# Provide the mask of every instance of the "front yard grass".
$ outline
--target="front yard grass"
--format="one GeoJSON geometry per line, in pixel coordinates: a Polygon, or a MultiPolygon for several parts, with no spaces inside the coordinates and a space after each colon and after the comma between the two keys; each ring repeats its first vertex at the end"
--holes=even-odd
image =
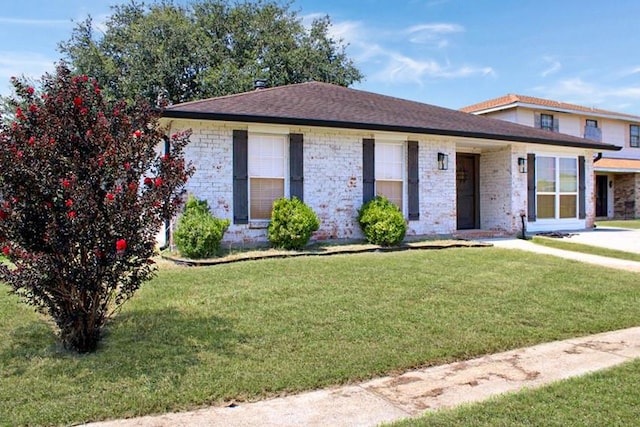
{"type": "Polygon", "coordinates": [[[583,253],[588,254],[620,259],[640,262],[640,254],[618,250],[578,243],[556,238],[551,238],[536,236],[531,239],[534,243],[549,247],[583,253]]]}
{"type": "Polygon", "coordinates": [[[452,409],[433,412],[423,417],[394,423],[393,427],[474,426],[531,426],[535,425],[556,426],[626,426],[637,425],[640,414],[640,394],[637,386],[640,381],[640,360],[635,360],[616,367],[588,375],[562,381],[537,389],[530,389],[516,393],[495,397],[485,402],[467,405],[452,409]]]}
{"type": "Polygon", "coordinates": [[[64,351],[57,345],[51,327],[29,307],[17,303],[16,297],[0,291],[0,420],[8,425],[63,425],[197,408],[205,405],[256,399],[352,382],[420,366],[440,364],[539,343],[639,325],[640,293],[637,275],[531,253],[493,248],[373,253],[252,261],[201,268],[162,265],[157,278],[143,287],[110,324],[99,352],[81,356],[64,351]]]}
{"type": "Polygon", "coordinates": [[[596,221],[597,226],[606,227],[615,227],[633,229],[640,229],[640,219],[634,219],[632,220],[600,220],[596,221]]]}

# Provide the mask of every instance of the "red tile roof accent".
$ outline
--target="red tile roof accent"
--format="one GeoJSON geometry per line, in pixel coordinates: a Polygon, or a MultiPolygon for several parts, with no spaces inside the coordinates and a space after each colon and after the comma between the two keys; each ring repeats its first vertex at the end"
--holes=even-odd
{"type": "Polygon", "coordinates": [[[526,126],[431,105],[320,82],[302,83],[183,103],[168,107],[163,113],[164,117],[245,122],[331,127],[378,131],[387,131],[439,135],[568,146],[604,150],[619,150],[616,146],[592,141],[564,134],[551,132],[526,126]]]}
{"type": "Polygon", "coordinates": [[[488,100],[475,104],[461,108],[460,111],[471,113],[501,107],[518,106],[515,104],[528,104],[543,107],[552,110],[557,109],[596,114],[611,115],[626,117],[634,121],[640,121],[640,116],[589,107],[557,101],[522,95],[512,94],[508,94],[504,96],[488,100]]]}
{"type": "Polygon", "coordinates": [[[635,170],[640,172],[640,160],[630,159],[601,158],[594,164],[595,170],[602,169],[614,169],[635,170]]]}

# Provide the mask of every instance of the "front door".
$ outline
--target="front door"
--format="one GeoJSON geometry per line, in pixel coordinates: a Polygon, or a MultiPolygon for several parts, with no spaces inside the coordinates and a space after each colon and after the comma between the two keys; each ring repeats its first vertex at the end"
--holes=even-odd
{"type": "Polygon", "coordinates": [[[608,217],[608,176],[598,175],[596,177],[596,217],[608,217]]]}
{"type": "Polygon", "coordinates": [[[478,167],[478,155],[457,153],[456,156],[456,180],[457,202],[457,229],[475,229],[479,228],[478,167]]]}

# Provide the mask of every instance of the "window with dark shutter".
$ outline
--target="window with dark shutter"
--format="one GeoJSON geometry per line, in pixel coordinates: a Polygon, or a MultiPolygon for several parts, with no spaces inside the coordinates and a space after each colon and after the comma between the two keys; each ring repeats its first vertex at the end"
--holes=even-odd
{"type": "Polygon", "coordinates": [[[296,197],[302,201],[303,201],[303,174],[304,170],[303,165],[303,134],[290,134],[289,139],[289,143],[290,177],[290,198],[296,197]]]}
{"type": "Polygon", "coordinates": [[[578,209],[579,219],[586,219],[586,191],[585,156],[578,156],[578,183],[579,195],[578,209]]]}
{"type": "Polygon", "coordinates": [[[418,169],[419,155],[419,145],[417,141],[408,141],[407,146],[408,147],[407,154],[407,164],[408,186],[408,220],[419,220],[420,215],[419,210],[419,173],[418,169]]]}
{"type": "Polygon", "coordinates": [[[247,170],[248,158],[247,154],[248,144],[248,132],[245,130],[233,130],[233,216],[234,224],[248,224],[248,175],[247,170]]]}
{"type": "Polygon", "coordinates": [[[536,221],[536,181],[535,168],[536,170],[535,154],[527,154],[527,175],[527,188],[528,192],[527,203],[527,209],[528,221],[532,222],[536,221]]]}
{"type": "Polygon", "coordinates": [[[363,139],[363,204],[367,202],[375,197],[375,146],[374,139],[363,139]]]}

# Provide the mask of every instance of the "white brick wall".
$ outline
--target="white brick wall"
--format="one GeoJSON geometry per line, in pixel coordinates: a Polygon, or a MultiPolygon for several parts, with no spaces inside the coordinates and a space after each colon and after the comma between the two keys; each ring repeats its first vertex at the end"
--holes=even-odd
{"type": "MultiPolygon", "coordinates": [[[[316,213],[322,222],[320,228],[313,236],[313,240],[336,239],[361,239],[362,234],[357,222],[357,211],[362,203],[362,138],[376,138],[372,133],[348,130],[292,127],[287,132],[304,134],[304,200],[316,213]]],[[[247,129],[248,125],[208,121],[174,120],[171,124],[171,132],[192,128],[191,141],[186,151],[187,160],[193,162],[196,172],[187,184],[187,191],[208,202],[214,216],[233,220],[233,205],[232,134],[234,129],[247,129]]],[[[425,135],[403,135],[402,140],[417,140],[419,144],[420,220],[408,222],[407,236],[434,235],[447,235],[456,231],[456,138],[425,135]],[[449,155],[449,169],[442,171],[437,169],[437,155],[440,151],[449,155]]],[[[527,190],[527,174],[518,173],[517,159],[536,149],[535,145],[513,144],[503,148],[484,149],[479,159],[481,229],[513,233],[520,231],[520,211],[526,212],[527,190]]],[[[242,246],[266,241],[266,229],[263,224],[236,225],[232,223],[222,242],[228,246],[242,246]]],[[[593,168],[591,153],[587,153],[587,184],[591,197],[587,197],[587,212],[593,217],[593,168]]]]}
{"type": "Polygon", "coordinates": [[[518,158],[526,158],[526,147],[522,145],[511,145],[500,149],[483,152],[480,157],[480,216],[482,229],[501,231],[508,233],[517,233],[521,228],[521,212],[527,213],[527,174],[518,172],[518,158]]]}

